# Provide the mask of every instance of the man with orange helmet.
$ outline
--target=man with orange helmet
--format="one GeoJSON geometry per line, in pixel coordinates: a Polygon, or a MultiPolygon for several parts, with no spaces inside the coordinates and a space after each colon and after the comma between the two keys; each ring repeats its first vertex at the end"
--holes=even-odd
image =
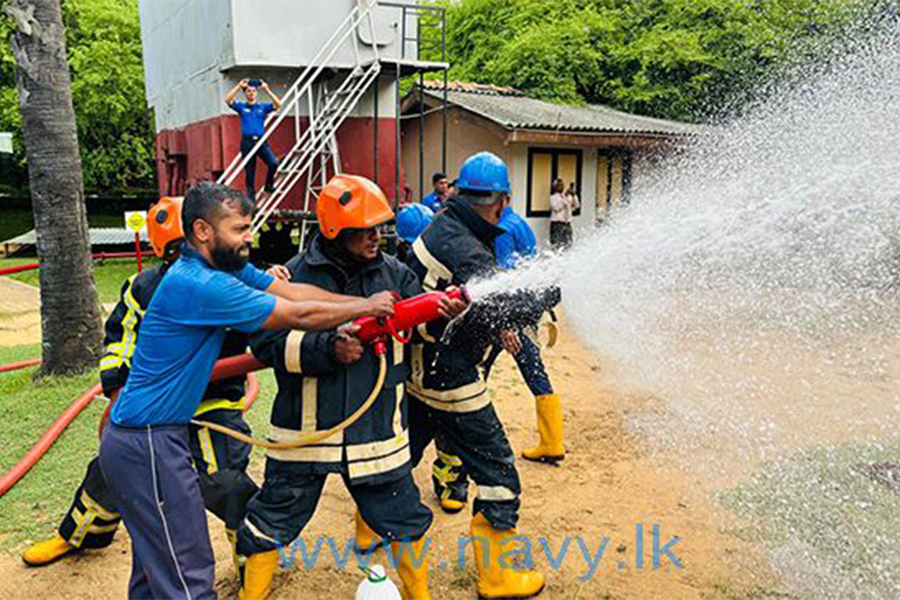
{"type": "MultiPolygon", "coordinates": [[[[405,382],[411,372],[404,345],[396,341],[388,347],[386,380],[374,404],[360,419],[341,432],[314,445],[295,449],[268,451],[265,480],[259,493],[250,501],[244,524],[238,531],[238,551],[248,555],[242,600],[266,598],[279,559],[277,550],[295,540],[312,517],[329,473],[340,474],[358,507],[357,527],[373,536],[366,524],[390,544],[397,560],[405,598],[428,599],[427,562],[411,559],[410,550],[418,557],[422,555],[423,538],[432,521],[432,512],[423,504],[411,473],[405,382]],[[401,546],[401,540],[412,543],[412,548],[401,546]]],[[[316,332],[268,331],[253,334],[250,347],[258,358],[275,369],[278,386],[268,437],[273,441],[290,441],[334,426],[351,416],[369,395],[379,372],[378,359],[370,347],[363,347],[347,329],[316,332]]],[[[381,253],[379,226],[395,217],[383,192],[372,182],[359,176],[337,175],[323,188],[316,205],[320,231],[306,252],[287,262],[294,282],[310,284],[341,295],[364,296],[387,289],[407,298],[423,291],[413,271],[395,258],[381,253]]],[[[463,309],[462,304],[444,305],[445,312],[456,314],[463,309]]]]}
{"type": "MultiPolygon", "coordinates": [[[[119,301],[105,324],[105,350],[101,360],[101,381],[105,396],[115,399],[129,376],[132,355],[136,347],[141,320],[158,286],[171,264],[178,258],[180,247],[184,240],[181,215],[182,199],[165,197],[152,206],[148,214],[148,233],[153,251],[164,262],[157,267],[133,275],[123,284],[119,301]]],[[[235,531],[243,518],[247,502],[258,489],[246,472],[250,454],[250,446],[206,428],[191,425],[190,444],[193,461],[200,477],[200,488],[207,509],[223,521],[233,546],[235,531]]],[[[96,456],[89,464],[84,478],[54,538],[29,546],[23,553],[23,561],[30,566],[42,566],[78,550],[103,548],[110,545],[122,519],[103,475],[99,460],[96,456]]],[[[250,435],[250,429],[243,416],[246,377],[240,376],[210,383],[195,415],[250,435]]],[[[244,354],[247,344],[247,335],[233,330],[226,335],[221,357],[244,354]]],[[[281,273],[282,266],[269,272],[281,273]]]]}

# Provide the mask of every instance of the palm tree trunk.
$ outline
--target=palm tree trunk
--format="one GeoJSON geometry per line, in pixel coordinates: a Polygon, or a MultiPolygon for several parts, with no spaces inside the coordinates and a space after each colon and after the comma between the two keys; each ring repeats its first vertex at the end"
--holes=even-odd
{"type": "Polygon", "coordinates": [[[72,100],[60,0],[9,0],[3,10],[15,19],[16,26],[10,41],[17,64],[17,82],[37,239],[37,248],[40,264],[43,373],[63,374],[81,371],[95,364],[101,349],[101,325],[97,294],[94,283],[75,117],[72,100]]]}

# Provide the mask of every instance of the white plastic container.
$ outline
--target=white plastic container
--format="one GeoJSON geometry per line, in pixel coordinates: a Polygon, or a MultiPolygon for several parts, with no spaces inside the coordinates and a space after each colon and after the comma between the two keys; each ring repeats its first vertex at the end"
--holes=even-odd
{"type": "Polygon", "coordinates": [[[390,578],[386,575],[384,567],[376,564],[368,568],[361,568],[368,575],[358,586],[355,596],[355,600],[401,600],[401,596],[397,588],[390,578]]]}

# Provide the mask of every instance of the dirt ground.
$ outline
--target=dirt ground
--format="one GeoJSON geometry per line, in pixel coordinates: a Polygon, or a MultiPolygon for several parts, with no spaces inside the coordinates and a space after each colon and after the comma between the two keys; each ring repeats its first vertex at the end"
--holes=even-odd
{"type": "Polygon", "coordinates": [[[0,346],[12,346],[36,343],[40,342],[40,292],[38,288],[14,280],[8,277],[0,277],[0,346]]]}
{"type": "MultiPolygon", "coordinates": [[[[518,460],[523,489],[519,534],[530,537],[537,566],[547,573],[548,585],[543,598],[749,598],[777,587],[757,549],[742,539],[742,523],[709,499],[708,489],[685,467],[688,457],[651,449],[623,423],[657,409],[658,400],[649,395],[609,386],[605,374],[615,366],[590,352],[565,326],[559,345],[544,354],[554,384],[562,397],[568,455],[559,468],[518,460]],[[670,547],[683,566],[676,568],[664,554],[658,571],[652,564],[652,525],[659,525],[659,547],[678,535],[679,540],[670,547]],[[541,539],[556,557],[569,536],[571,543],[559,569],[549,566],[541,539]],[[592,576],[583,553],[596,555],[605,537],[609,540],[592,576]],[[643,568],[637,568],[636,527],[643,523],[643,568]]],[[[0,598],[125,598],[130,562],[128,539],[123,531],[106,551],[88,551],[38,570],[24,567],[17,552],[0,553],[0,598]]],[[[435,522],[429,534],[433,540],[431,589],[435,598],[475,598],[473,553],[468,547],[466,567],[458,569],[457,552],[460,537],[468,534],[469,511],[452,516],[441,513],[431,493],[428,465],[422,464],[416,474],[424,498],[435,513],[435,522]]],[[[353,558],[344,571],[337,567],[327,544],[315,569],[307,570],[301,560],[277,578],[273,598],[352,598],[362,576],[353,558]]],[[[503,355],[490,381],[495,403],[517,454],[536,438],[533,402],[512,361],[503,355]]],[[[339,478],[330,478],[316,515],[302,536],[311,549],[318,536],[333,536],[340,554],[352,533],[353,505],[339,478]]],[[[210,517],[210,530],[216,555],[219,595],[224,598],[236,597],[237,583],[222,525],[210,517]]],[[[259,480],[263,461],[257,459],[250,468],[259,480]]],[[[386,564],[384,550],[378,550],[372,562],[386,564]]]]}

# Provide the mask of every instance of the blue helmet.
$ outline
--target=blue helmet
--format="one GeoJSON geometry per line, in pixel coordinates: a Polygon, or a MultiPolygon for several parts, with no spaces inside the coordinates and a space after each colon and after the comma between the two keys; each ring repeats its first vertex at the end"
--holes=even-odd
{"type": "Polygon", "coordinates": [[[486,192],[503,193],[509,194],[511,190],[508,169],[504,161],[494,154],[484,151],[470,157],[463,163],[456,183],[457,189],[486,192]]]}
{"type": "Polygon", "coordinates": [[[412,204],[399,211],[396,218],[396,231],[399,238],[407,242],[414,242],[428,226],[434,218],[434,212],[428,207],[422,204],[412,204]]]}

